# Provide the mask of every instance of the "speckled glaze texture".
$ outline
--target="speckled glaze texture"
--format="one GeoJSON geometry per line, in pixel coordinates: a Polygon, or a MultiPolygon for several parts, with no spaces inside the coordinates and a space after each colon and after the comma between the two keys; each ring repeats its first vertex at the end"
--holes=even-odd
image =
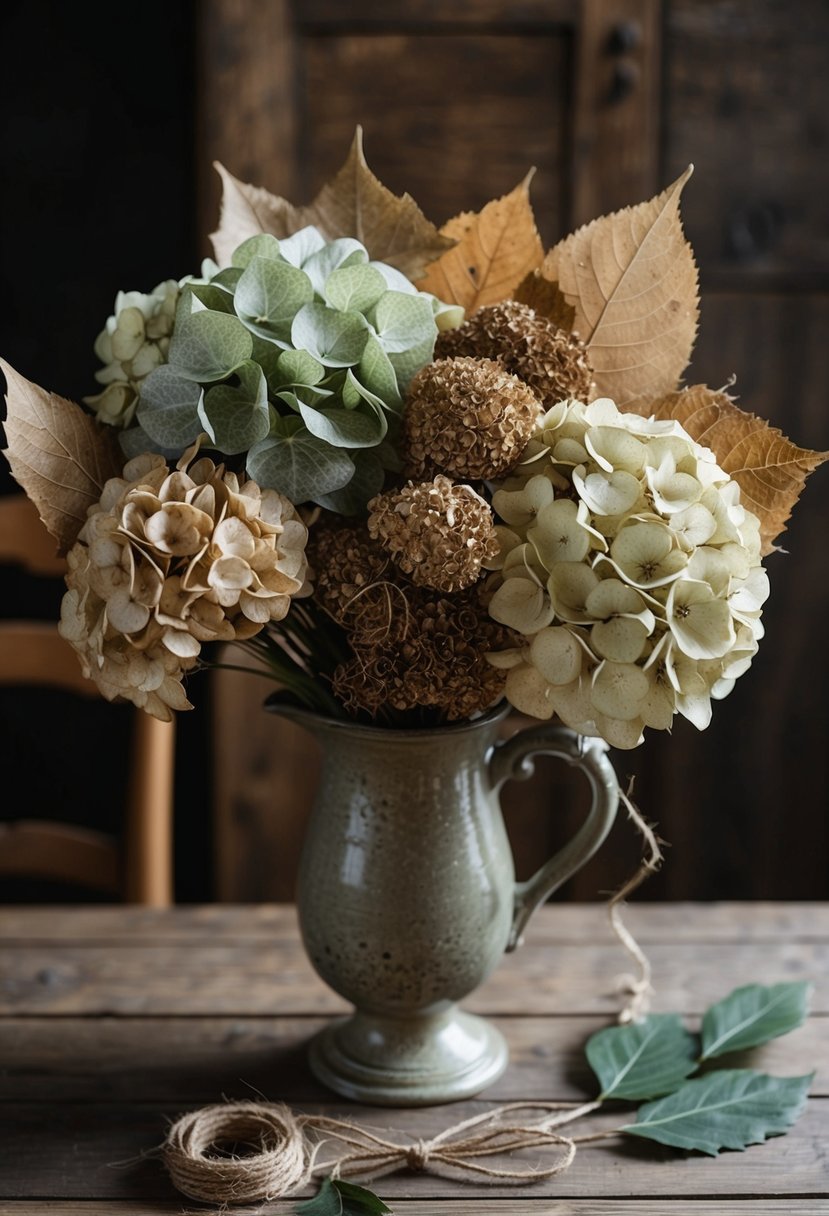
{"type": "Polygon", "coordinates": [[[568,731],[568,754],[550,734],[563,728],[539,727],[496,743],[508,706],[473,722],[434,730],[402,731],[369,727],[322,718],[305,711],[273,707],[313,731],[321,744],[322,764],[319,784],[303,847],[297,893],[300,926],[307,955],[324,982],[356,1007],[353,1016],[336,1021],[311,1043],[310,1063],[318,1078],[342,1095],[378,1105],[424,1105],[472,1096],[496,1079],[508,1062],[503,1037],[484,1020],[459,1011],[456,1005],[490,975],[505,950],[513,947],[533,907],[593,853],[610,827],[618,796],[611,768],[602,755],[589,753],[600,769],[600,790],[589,772],[595,795],[590,837],[567,859],[585,830],[558,855],[566,865],[552,873],[547,865],[529,883],[516,886],[512,856],[497,794],[506,779],[528,776],[527,756],[537,751],[559,754],[572,763],[583,763],[581,740],[568,731]]]}

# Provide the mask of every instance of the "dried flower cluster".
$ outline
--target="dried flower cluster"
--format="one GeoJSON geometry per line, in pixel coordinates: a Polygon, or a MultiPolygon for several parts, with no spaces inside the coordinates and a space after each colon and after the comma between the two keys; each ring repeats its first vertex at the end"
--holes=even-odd
{"type": "Polygon", "coordinates": [[[593,375],[585,346],[578,337],[560,328],[525,304],[512,299],[480,308],[458,328],[446,330],[437,336],[435,358],[462,357],[488,358],[501,364],[505,370],[525,382],[533,391],[545,409],[567,398],[589,400],[593,393],[593,375]]]}
{"type": "Polygon", "coordinates": [[[194,667],[204,643],[245,640],[286,615],[292,597],[307,591],[306,528],[287,499],[250,481],[240,485],[236,476],[204,457],[191,464],[195,449],[190,449],[171,472],[162,456],[147,454],[127,463],[122,477],[109,480],[68,555],[67,591],[62,602],[60,632],[77,650],[85,674],[95,680],[106,699],[127,699],[159,719],[170,720],[172,710],[189,708],[181,682],[183,674],[194,667]]]}
{"type": "Polygon", "coordinates": [[[489,608],[493,617],[524,636],[523,644],[489,658],[507,673],[506,696],[520,711],[543,719],[555,714],[579,733],[600,736],[619,749],[638,746],[645,727],[668,729],[677,711],[703,730],[711,718],[710,698],[723,698],[750,664],[762,635],[761,610],[770,588],[760,560],[759,520],[741,505],[739,485],[719,468],[712,453],[695,442],[676,421],[658,421],[620,412],[611,400],[599,399],[590,404],[563,401],[547,413],[515,474],[495,491],[492,504],[499,519],[500,550],[489,608]]]}
{"type": "Polygon", "coordinates": [[[437,360],[423,368],[412,381],[407,395],[403,423],[402,448],[408,474],[413,477],[429,476],[435,470],[463,479],[488,479],[502,476],[518,462],[542,412],[540,404],[529,387],[492,359],[463,357],[437,360]]]}
{"type": "Polygon", "coordinates": [[[469,586],[479,578],[484,561],[496,557],[499,547],[491,511],[487,502],[470,486],[453,484],[446,476],[438,475],[432,482],[407,484],[402,490],[379,495],[369,502],[368,530],[373,539],[378,539],[400,568],[415,584],[451,593],[469,586]]]}
{"type": "Polygon", "coordinates": [[[353,657],[338,666],[333,675],[333,692],[351,714],[365,713],[382,721],[386,711],[436,710],[448,720],[458,720],[491,707],[503,696],[505,676],[486,661],[486,652],[509,643],[513,635],[488,616],[480,583],[449,595],[412,583],[362,524],[344,526],[334,523],[313,529],[310,554],[315,572],[315,596],[345,632],[353,657]]]}

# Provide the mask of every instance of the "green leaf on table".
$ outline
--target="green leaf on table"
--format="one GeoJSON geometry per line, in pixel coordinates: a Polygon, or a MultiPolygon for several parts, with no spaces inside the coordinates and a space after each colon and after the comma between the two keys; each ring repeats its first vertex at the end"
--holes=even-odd
{"type": "Polygon", "coordinates": [[[324,1180],[317,1195],[310,1200],[297,1205],[294,1209],[296,1216],[384,1216],[393,1212],[373,1192],[357,1185],[329,1177],[324,1180]]]}
{"type": "Polygon", "coordinates": [[[687,1082],[671,1095],[643,1105],[638,1111],[636,1123],[619,1128],[621,1132],[686,1150],[695,1150],[714,1156],[723,1148],[740,1150],[787,1131],[802,1113],[814,1073],[804,1076],[784,1078],[770,1076],[751,1070],[718,1070],[687,1082]]]}
{"type": "Polygon", "coordinates": [[[811,986],[806,980],[766,986],[755,984],[739,987],[721,1001],[711,1006],[704,1014],[702,1024],[702,1060],[756,1046],[787,1033],[803,1024],[807,1016],[811,986]]]}
{"type": "Polygon", "coordinates": [[[587,1058],[602,1087],[601,1099],[614,1098],[633,1100],[658,1097],[675,1091],[696,1068],[696,1043],[694,1037],[684,1028],[678,1014],[652,1014],[641,1022],[622,1027],[607,1028],[591,1036],[586,1047],[587,1058]]]}

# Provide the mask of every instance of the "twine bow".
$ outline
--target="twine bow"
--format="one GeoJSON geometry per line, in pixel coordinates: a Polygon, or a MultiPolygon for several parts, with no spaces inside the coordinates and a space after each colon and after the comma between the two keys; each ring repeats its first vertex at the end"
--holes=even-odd
{"type": "Polygon", "coordinates": [[[196,1200],[239,1203],[290,1197],[305,1187],[316,1174],[327,1174],[373,1178],[405,1168],[421,1171],[441,1168],[509,1183],[531,1182],[551,1178],[569,1168],[576,1154],[576,1142],[552,1129],[596,1107],[594,1102],[574,1109],[559,1103],[527,1102],[508,1104],[460,1122],[429,1139],[400,1144],[347,1121],[319,1115],[296,1115],[286,1105],[246,1101],[214,1105],[185,1115],[172,1126],[163,1149],[163,1158],[175,1187],[196,1200]],[[552,1164],[510,1169],[478,1160],[533,1148],[560,1148],[562,1153],[552,1164]],[[534,1122],[506,1122],[504,1116],[532,1109],[546,1111],[546,1117],[534,1122]],[[336,1141],[347,1150],[329,1161],[317,1160],[325,1143],[336,1141]],[[238,1156],[238,1145],[246,1145],[253,1150],[238,1156]],[[231,1156],[224,1150],[232,1144],[235,1154],[231,1156]]]}

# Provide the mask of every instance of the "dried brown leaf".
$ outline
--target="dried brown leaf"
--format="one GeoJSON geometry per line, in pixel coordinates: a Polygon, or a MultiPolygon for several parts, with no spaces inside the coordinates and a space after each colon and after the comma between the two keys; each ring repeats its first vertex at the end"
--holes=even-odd
{"type": "Polygon", "coordinates": [[[677,420],[693,438],[713,451],[721,468],[740,484],[742,503],[760,519],[763,555],[775,550],[775,540],[783,531],[809,474],[829,458],[829,452],[817,452],[797,447],[781,431],[762,419],[741,409],[726,393],[698,385],[667,395],[647,405],[637,405],[634,411],[644,416],[677,420]]]}
{"type": "Polygon", "coordinates": [[[530,307],[538,314],[550,320],[561,329],[571,333],[575,323],[575,307],[567,302],[557,283],[546,278],[540,268],[529,273],[519,284],[513,294],[513,299],[530,307]]]}
{"type": "Polygon", "coordinates": [[[87,514],[87,508],[97,502],[107,478],[120,475],[124,463],[114,430],[100,424],[79,405],[46,390],[24,378],[4,360],[0,359],[0,366],[7,383],[7,414],[4,426],[8,445],[4,450],[14,477],[35,505],[45,526],[58,543],[58,553],[65,554],[74,542],[87,514]]]}
{"type": "Polygon", "coordinates": [[[694,167],[690,167],[658,197],[597,219],[568,236],[548,253],[540,269],[543,277],[557,283],[566,300],[576,308],[574,331],[586,343],[599,395],[611,397],[622,409],[675,390],[691,356],[699,316],[697,270],[691,248],[684,236],[679,215],[680,194],[694,167]]]}
{"type": "Polygon", "coordinates": [[[219,228],[211,236],[215,256],[220,265],[227,265],[235,248],[248,237],[265,232],[283,239],[309,224],[317,227],[328,240],[349,235],[361,241],[373,259],[383,261],[395,267],[413,281],[422,278],[428,265],[457,243],[449,235],[441,235],[408,193],[398,197],[385,187],[368,168],[362,148],[362,129],[358,126],[347,160],[333,179],[324,185],[311,204],[299,207],[258,187],[240,182],[219,163],[215,164],[224,184],[219,228]]]}
{"type": "Polygon", "coordinates": [[[543,250],[529,199],[529,186],[534,170],[511,193],[487,204],[480,213],[462,213],[445,224],[440,232],[457,242],[456,246],[431,265],[424,280],[417,285],[448,303],[460,305],[471,315],[477,308],[509,298],[516,287],[530,272],[538,267],[543,257],[543,250]]]}

